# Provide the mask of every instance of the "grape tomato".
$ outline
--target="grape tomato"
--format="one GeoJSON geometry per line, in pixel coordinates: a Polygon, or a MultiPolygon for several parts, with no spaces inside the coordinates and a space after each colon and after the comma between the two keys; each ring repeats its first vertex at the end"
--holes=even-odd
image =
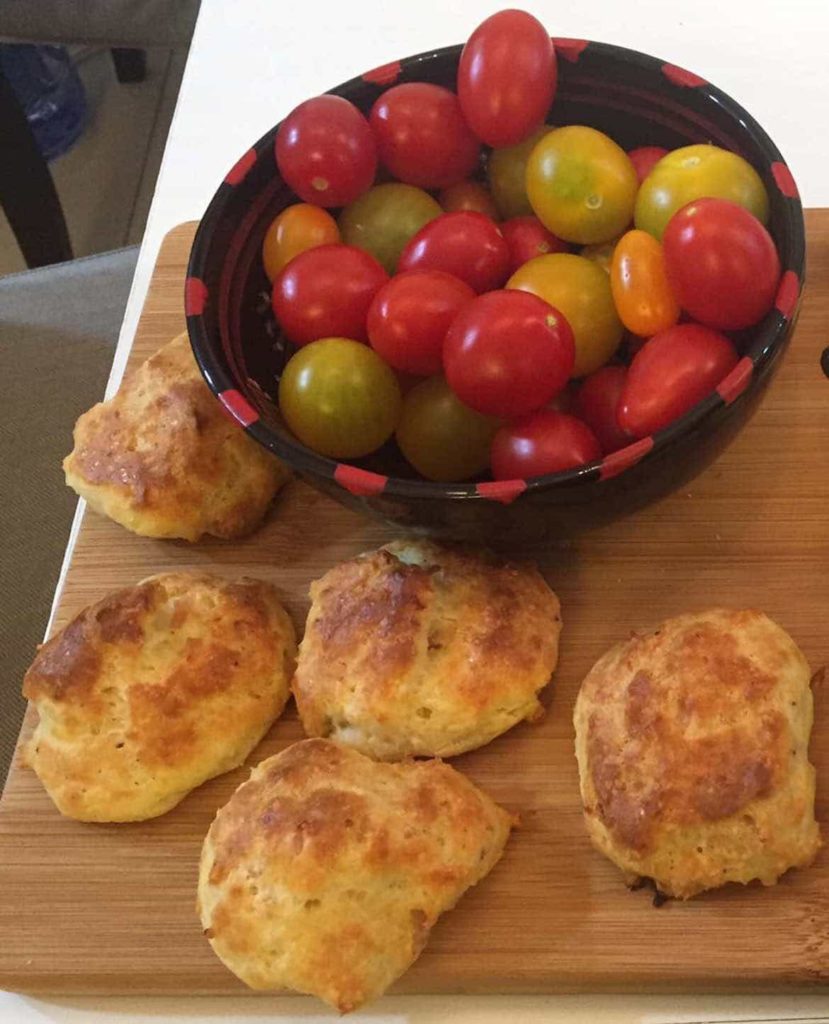
{"type": "Polygon", "coordinates": [[[779,256],[769,233],[753,215],[737,204],[722,199],[702,198],[680,209],[670,220],[663,237],[667,275],[681,305],[694,319],[707,326],[723,330],[739,330],[756,324],[773,307],[781,271],[779,256]]]}
{"type": "Polygon", "coordinates": [[[352,103],[339,96],[324,95],[307,100],[294,109],[282,123],[276,136],[275,151],[278,169],[286,183],[303,201],[325,207],[338,207],[351,202],[371,186],[377,169],[377,146],[368,121],[352,103]]]}
{"type": "Polygon", "coordinates": [[[494,436],[491,452],[491,466],[495,480],[525,479],[575,468],[600,458],[601,449],[598,441],[588,426],[576,417],[553,410],[544,409],[502,426],[494,436]]]}
{"type": "Polygon", "coordinates": [[[480,143],[465,122],[457,96],[443,86],[422,82],[412,82],[395,86],[385,91],[374,103],[369,120],[377,142],[379,158],[384,167],[396,178],[405,183],[426,188],[445,188],[467,177],[478,165],[480,143]]]}
{"type": "Polygon", "coordinates": [[[483,214],[467,211],[443,214],[421,228],[405,247],[399,260],[398,271],[418,269],[441,270],[463,280],[480,294],[501,287],[509,274],[510,266],[509,249],[497,225],[483,214]]]}
{"type": "Polygon", "coordinates": [[[626,233],[615,246],[610,273],[612,295],[621,320],[627,329],[638,336],[649,337],[674,325],[679,319],[680,307],[668,278],[662,247],[649,233],[635,229],[626,233]]]}
{"type": "Polygon", "coordinates": [[[465,118],[474,133],[489,146],[500,147],[519,143],[542,124],[554,98],[557,82],[556,54],[550,35],[541,23],[527,12],[512,9],[501,11],[487,18],[473,33],[463,48],[458,67],[457,81],[458,97],[465,118]]]}
{"type": "Polygon", "coordinates": [[[279,325],[286,337],[297,345],[303,345],[321,338],[335,336],[366,340],[366,320],[369,307],[376,293],[388,279],[388,275],[372,256],[357,247],[338,244],[317,247],[299,254],[283,269],[274,283],[272,298],[273,311],[279,325]]]}
{"type": "Polygon", "coordinates": [[[519,291],[495,291],[478,297],[462,309],[453,322],[445,339],[443,350],[444,369],[449,384],[464,404],[485,415],[506,418],[525,414],[541,407],[565,386],[572,372],[574,359],[574,344],[570,326],[560,312],[538,297],[519,291]]]}
{"type": "Polygon", "coordinates": [[[264,237],[262,250],[264,267],[269,280],[273,282],[281,270],[298,254],[312,248],[327,244],[337,244],[340,240],[340,234],[335,220],[328,212],[318,206],[302,203],[288,206],[272,221],[264,237]]]}
{"type": "Polygon", "coordinates": [[[712,392],[737,363],[738,355],[731,341],[723,335],[706,327],[695,324],[680,324],[660,333],[648,340],[637,353],[632,361],[618,407],[618,421],[621,429],[636,438],[645,437],[669,425],[712,392]]]}
{"type": "Polygon", "coordinates": [[[401,403],[400,389],[394,373],[370,347],[352,339],[332,337],[313,341],[295,353],[285,366],[279,384],[280,411],[289,429],[306,447],[331,458],[359,458],[379,448],[393,434],[399,418],[401,403]]]}
{"type": "Polygon", "coordinates": [[[475,298],[475,292],[465,282],[441,271],[431,270],[414,270],[398,274],[386,283],[375,296],[368,313],[367,327],[370,344],[390,366],[406,373],[424,376],[439,373],[442,369],[442,355],[444,340],[453,321],[462,308],[475,298]]]}
{"type": "Polygon", "coordinates": [[[342,211],[338,222],[343,241],[363,249],[375,257],[389,274],[394,273],[401,254],[406,244],[425,224],[441,215],[442,209],[433,197],[423,190],[407,184],[392,182],[378,185],[370,189],[342,211]]]}
{"type": "Polygon", "coordinates": [[[425,478],[435,481],[462,481],[478,475],[488,467],[492,439],[499,424],[497,420],[481,415],[463,404],[450,388],[443,376],[434,376],[417,384],[405,397],[396,434],[397,443],[409,463],[425,478]]]}
{"type": "Polygon", "coordinates": [[[520,216],[504,221],[500,226],[501,232],[509,247],[511,262],[512,273],[529,260],[541,255],[560,252],[569,252],[569,245],[548,231],[535,216],[520,216]]]}

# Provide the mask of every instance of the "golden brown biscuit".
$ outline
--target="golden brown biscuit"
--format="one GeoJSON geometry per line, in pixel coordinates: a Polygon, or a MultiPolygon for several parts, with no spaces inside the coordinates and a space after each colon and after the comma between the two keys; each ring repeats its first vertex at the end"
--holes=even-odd
{"type": "Polygon", "coordinates": [[[196,541],[205,533],[223,538],[241,537],[257,528],[274,496],[290,476],[286,468],[229,419],[201,376],[185,333],[161,348],[124,381],[115,397],[94,406],[77,420],[74,433],[74,447],[63,463],[67,484],[89,503],[92,509],[140,535],[196,541]]]}
{"type": "Polygon", "coordinates": [[[203,844],[198,887],[198,910],[206,936],[222,962],[251,988],[262,990],[290,989],[318,996],[343,1013],[381,995],[418,957],[438,916],[455,905],[465,891],[485,877],[501,856],[513,822],[511,816],[457,771],[439,761],[380,764],[328,740],[305,740],[262,762],[217,815],[203,844]]]}
{"type": "Polygon", "coordinates": [[[558,599],[535,568],[502,563],[486,556],[415,540],[396,542],[335,567],[311,586],[311,605],[292,689],[308,735],[329,737],[384,761],[412,755],[446,757],[482,746],[517,723],[541,713],[537,693],[546,685],[556,664],[561,623],[558,599]]]}
{"type": "Polygon", "coordinates": [[[23,694],[36,705],[40,719],[25,753],[61,814],[81,820],[106,822],[144,820],[167,812],[196,786],[241,764],[286,705],[296,649],[293,625],[269,583],[246,579],[236,583],[196,573],[171,573],[151,577],[133,587],[117,591],[87,609],[41,648],[24,679],[23,694]]]}
{"type": "Polygon", "coordinates": [[[814,816],[815,772],[807,757],[813,712],[809,667],[790,636],[760,611],[715,610],[671,618],[651,633],[633,636],[604,654],[584,680],[575,707],[576,750],[587,828],[595,846],[621,868],[630,884],[639,877],[652,878],[659,892],[683,899],[728,882],[774,884],[787,869],[810,864],[821,843],[814,816]]]}

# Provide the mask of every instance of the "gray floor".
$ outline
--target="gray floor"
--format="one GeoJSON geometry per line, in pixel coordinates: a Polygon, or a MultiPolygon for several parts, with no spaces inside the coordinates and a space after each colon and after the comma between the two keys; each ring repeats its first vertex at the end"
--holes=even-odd
{"type": "MultiPolygon", "coordinates": [[[[74,55],[86,89],[91,119],[83,136],[68,153],[52,162],[51,169],[63,207],[75,256],[85,256],[141,241],[186,59],[186,52],[157,49],[147,51],[147,78],[143,83],[121,84],[116,79],[108,49],[78,50],[74,55]]],[[[0,275],[25,269],[25,265],[5,217],[0,210],[0,275]]]]}

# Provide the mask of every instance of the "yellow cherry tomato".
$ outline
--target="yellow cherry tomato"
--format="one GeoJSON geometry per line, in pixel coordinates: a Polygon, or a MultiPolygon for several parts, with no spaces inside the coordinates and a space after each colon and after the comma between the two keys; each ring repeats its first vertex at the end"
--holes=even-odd
{"type": "Polygon", "coordinates": [[[712,145],[698,144],[677,149],[669,153],[655,165],[640,187],[635,206],[635,227],[646,231],[660,241],[668,222],[676,211],[694,200],[707,197],[726,199],[744,207],[765,225],[769,220],[769,202],[766,188],[754,168],[739,155],[712,145]]]}
{"type": "Polygon", "coordinates": [[[405,395],[396,435],[397,442],[406,459],[422,476],[434,481],[462,481],[481,473],[489,464],[491,442],[500,424],[498,420],[482,415],[461,403],[442,375],[423,380],[405,395]]]}
{"type": "Polygon", "coordinates": [[[326,244],[334,244],[340,242],[340,233],[335,220],[327,211],[309,204],[299,203],[286,208],[273,220],[264,237],[262,251],[265,272],[272,282],[287,263],[297,255],[309,249],[326,244]]]}
{"type": "Polygon", "coordinates": [[[610,273],[612,295],[620,318],[627,329],[636,335],[647,338],[676,324],[679,318],[680,308],[669,283],[661,245],[648,233],[635,228],[622,236],[615,248],[610,273]]]}
{"type": "Polygon", "coordinates": [[[580,377],[592,373],[606,363],[615,352],[622,338],[623,326],[618,316],[612,297],[608,275],[597,263],[580,256],[560,253],[541,256],[530,260],[517,270],[509,280],[506,287],[525,290],[542,298],[562,313],[568,321],[574,335],[576,353],[573,377],[580,377]]]}
{"type": "Polygon", "coordinates": [[[357,458],[370,453],[382,445],[395,430],[399,417],[401,402],[400,387],[392,369],[368,346],[351,339],[332,337],[317,340],[300,348],[285,365],[279,384],[279,407],[287,426],[302,443],[316,452],[334,458],[357,458]]]}
{"type": "Polygon", "coordinates": [[[556,129],[545,135],[534,147],[527,163],[526,180],[527,195],[533,210],[548,230],[564,240],[584,245],[606,242],[623,232],[631,222],[638,186],[636,171],[628,155],[608,136],[590,127],[574,125],[556,129]]]}
{"type": "Polygon", "coordinates": [[[584,257],[596,263],[609,274],[615,248],[619,240],[618,237],[607,242],[590,245],[582,247],[579,254],[584,257]]]}
{"type": "Polygon", "coordinates": [[[487,177],[490,191],[500,214],[503,219],[529,215],[533,212],[527,197],[526,184],[526,167],[530,154],[538,141],[552,130],[552,126],[544,125],[522,142],[512,146],[493,149],[487,161],[487,177]]]}

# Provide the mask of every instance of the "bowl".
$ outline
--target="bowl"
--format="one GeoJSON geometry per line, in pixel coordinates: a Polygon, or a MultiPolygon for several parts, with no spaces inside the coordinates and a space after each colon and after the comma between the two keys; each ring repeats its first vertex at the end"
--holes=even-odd
{"type": "MultiPolygon", "coordinates": [[[[686,483],[717,457],[751,416],[778,366],[794,326],[803,285],[805,237],[802,210],[794,180],[775,145],[761,127],[738,103],[699,76],[653,57],[611,44],[556,38],[560,80],[551,116],[557,124],[582,123],[606,132],[625,149],[652,144],[670,149],[707,141],[739,153],[759,171],[770,196],[770,230],[779,251],[783,272],[775,305],[762,322],[738,340],[742,358],[716,390],[670,426],[596,462],[568,471],[525,480],[437,484],[414,478],[392,441],[368,458],[343,464],[312,452],[290,434],[280,420],[276,397],[279,376],[290,351],[273,320],[260,252],[265,230],[278,212],[298,199],[280,179],[274,156],[275,126],[238,160],[221,183],[201,221],[192,247],[185,289],[187,326],[195,355],[210,389],[245,430],[314,486],[356,509],[414,531],[466,539],[524,543],[564,537],[627,515],[686,483]]],[[[392,62],[331,89],[367,112],[384,89],[405,81],[428,81],[453,88],[462,46],[453,46],[392,62]]]]}

